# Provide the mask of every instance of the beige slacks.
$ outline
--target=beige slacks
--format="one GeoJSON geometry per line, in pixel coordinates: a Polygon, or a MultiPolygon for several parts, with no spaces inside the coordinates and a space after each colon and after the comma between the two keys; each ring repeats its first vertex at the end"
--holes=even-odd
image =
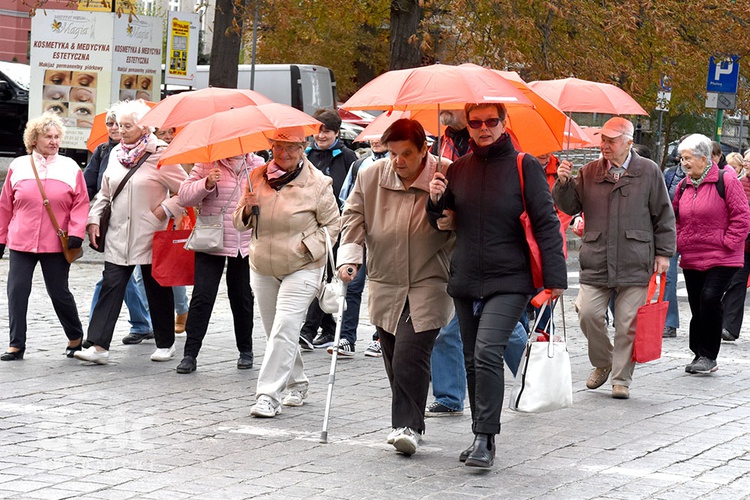
{"type": "Polygon", "coordinates": [[[631,360],[635,335],[637,310],[646,300],[647,286],[608,287],[580,284],[580,293],[576,302],[578,309],[580,326],[588,342],[588,353],[591,364],[598,368],[612,367],[611,381],[612,385],[630,386],[635,365],[631,360]],[[605,319],[606,312],[612,292],[616,292],[614,319],[615,332],[613,345],[609,337],[605,319]]]}

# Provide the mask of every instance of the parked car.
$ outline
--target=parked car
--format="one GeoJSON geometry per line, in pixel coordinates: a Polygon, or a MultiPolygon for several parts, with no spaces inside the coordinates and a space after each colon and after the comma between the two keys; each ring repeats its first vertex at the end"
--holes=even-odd
{"type": "Polygon", "coordinates": [[[16,155],[21,154],[25,151],[23,143],[23,133],[28,117],[28,110],[30,79],[30,66],[23,64],[0,61],[0,114],[3,118],[0,122],[0,155],[16,155]]]}

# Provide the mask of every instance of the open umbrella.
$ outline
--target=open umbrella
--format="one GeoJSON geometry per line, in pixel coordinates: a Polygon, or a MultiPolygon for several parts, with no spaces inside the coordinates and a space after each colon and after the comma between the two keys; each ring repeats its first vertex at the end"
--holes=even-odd
{"type": "Polygon", "coordinates": [[[268,138],[277,130],[301,127],[305,135],[314,135],[319,130],[321,123],[305,113],[285,104],[271,103],[254,106],[248,106],[217,113],[212,116],[195,121],[187,125],[175,138],[160,158],[159,164],[209,162],[269,148],[268,138]]]}
{"type": "Polygon", "coordinates": [[[632,97],[623,90],[613,85],[574,78],[532,82],[528,83],[532,89],[546,98],[561,110],[565,112],[591,112],[621,115],[631,114],[644,115],[649,115],[632,97]]]}
{"type": "MultiPolygon", "coordinates": [[[[102,144],[108,141],[109,135],[106,126],[106,112],[95,115],[87,143],[87,149],[93,153],[98,145],[102,144]]],[[[149,107],[153,108],[157,103],[149,101],[144,101],[149,107]]]]}
{"type": "Polygon", "coordinates": [[[459,66],[436,64],[423,67],[389,71],[379,76],[364,86],[342,105],[343,109],[370,110],[391,110],[460,109],[467,103],[476,102],[497,102],[509,105],[519,105],[532,106],[531,102],[509,82],[492,70],[472,64],[463,64],[459,66]]]}
{"type": "Polygon", "coordinates": [[[251,90],[231,89],[213,87],[172,95],[160,102],[148,113],[141,119],[141,124],[161,128],[181,127],[198,120],[220,112],[251,105],[267,104],[274,102],[262,94],[251,90]]]}
{"type": "MultiPolygon", "coordinates": [[[[544,98],[533,91],[515,72],[495,71],[526,97],[534,106],[509,106],[507,124],[517,146],[523,151],[535,155],[562,150],[566,142],[566,123],[568,119],[565,114],[544,98]]],[[[389,125],[399,118],[409,118],[419,121],[430,134],[438,135],[438,112],[437,108],[406,111],[395,111],[381,114],[359,135],[358,140],[381,135],[389,125]]],[[[588,139],[577,125],[570,130],[576,142],[588,139]]]]}

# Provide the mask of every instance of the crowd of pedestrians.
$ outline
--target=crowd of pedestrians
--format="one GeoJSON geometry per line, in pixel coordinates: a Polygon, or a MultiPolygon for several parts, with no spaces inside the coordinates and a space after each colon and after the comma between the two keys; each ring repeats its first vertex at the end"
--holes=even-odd
{"type": "Polygon", "coordinates": [[[272,160],[249,154],[194,165],[158,164],[175,131],[139,125],[149,108],[140,100],[115,104],[106,114],[107,142],[96,148],[84,172],[58,152],[65,130],[60,119],[50,113],[29,121],[23,137],[28,154],[12,161],[0,198],[0,259],[8,247],[10,262],[7,283],[10,341],[1,361],[23,360],[26,348],[26,319],[33,272],[39,262],[48,293],[67,339],[63,354],[96,364],[108,364],[114,330],[123,302],[129,308],[131,328],[124,345],[155,339],[152,361],[163,362],[175,358],[175,333],[186,332],[183,356],[175,372],[194,373],[224,272],[241,370],[253,368],[253,310],[257,305],[267,342],[257,379],[252,417],[273,418],[285,407],[303,407],[309,388],[301,351],[323,349],[349,359],[354,356],[365,278],[369,288],[368,315],[376,330],[363,355],[382,358],[392,397],[389,443],[406,456],[417,452],[426,428],[425,417],[462,415],[467,391],[474,439],[457,457],[469,467],[492,468],[505,387],[504,371],[515,331],[528,335],[529,299],[541,290],[532,273],[532,254],[520,215],[526,211],[541,257],[540,279],[555,299],[567,288],[565,231],[574,215],[583,215],[580,284],[576,307],[593,369],[585,385],[593,391],[610,381],[612,398],[629,399],[635,366],[632,357],[638,307],[644,303],[651,274],[667,272],[666,299],[671,301],[663,336],[675,337],[679,328],[676,299],[677,270],[682,267],[690,306],[689,346],[693,357],[684,370],[692,375],[716,372],[721,342],[739,338],[750,265],[750,179],[750,152],[723,156],[709,138],[696,133],[682,138],[678,148],[679,164],[662,173],[647,152],[633,145],[633,123],[618,116],[607,121],[601,129],[601,157],[577,169],[548,152],[535,156],[523,153],[506,129],[507,107],[496,103],[475,103],[439,114],[446,131],[430,150],[423,125],[412,119],[395,120],[380,137],[370,138],[371,152],[359,159],[340,139],[341,120],[337,112],[323,109],[314,115],[323,124],[309,143],[302,128],[278,128],[269,140],[272,160]],[[221,218],[223,240],[217,247],[195,253],[195,282],[189,302],[186,290],[161,286],[152,275],[153,233],[181,223],[189,208],[221,218]],[[92,249],[105,253],[102,279],[95,284],[86,336],[67,282],[70,266],[62,247],[80,248],[86,236],[92,249]],[[325,276],[335,273],[348,287],[339,343],[334,343],[335,318],[323,312],[316,298],[325,276]],[[328,271],[327,238],[334,242],[335,268],[328,271]],[[41,188],[46,191],[56,223],[42,204],[41,188]],[[53,227],[57,222],[68,237],[65,244],[53,227]],[[110,213],[105,239],[100,220],[110,213]],[[614,338],[607,328],[611,307],[614,338]],[[431,383],[435,401],[427,403],[431,383]]]}

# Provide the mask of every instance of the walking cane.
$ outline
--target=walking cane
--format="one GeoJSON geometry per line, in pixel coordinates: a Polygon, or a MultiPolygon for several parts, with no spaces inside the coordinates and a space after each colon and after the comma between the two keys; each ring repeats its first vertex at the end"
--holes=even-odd
{"type": "MultiPolygon", "coordinates": [[[[333,350],[328,380],[328,387],[326,405],[324,416],[323,426],[320,438],[320,443],[327,443],[328,429],[328,424],[332,399],[333,387],[335,380],[335,372],[337,364],[338,352],[338,347],[340,339],[342,324],[342,318],[345,306],[345,301],[347,288],[347,284],[341,281],[341,293],[338,299],[338,309],[336,326],[333,344],[333,350]]],[[[346,269],[349,275],[353,274],[354,269],[350,267],[346,269]]]]}

